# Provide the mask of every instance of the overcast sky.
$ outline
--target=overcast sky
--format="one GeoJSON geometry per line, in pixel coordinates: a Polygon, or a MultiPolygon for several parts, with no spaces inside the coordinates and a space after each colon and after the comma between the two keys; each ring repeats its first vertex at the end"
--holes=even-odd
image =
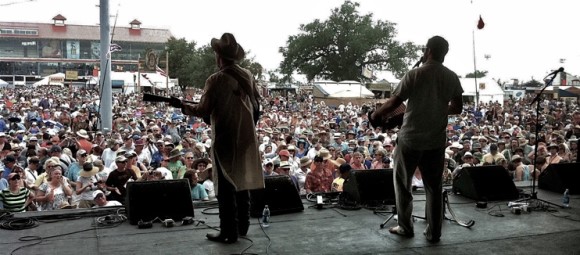
{"type": "MultiPolygon", "coordinates": [[[[473,38],[475,37],[475,58],[478,69],[490,71],[488,77],[506,79],[517,78],[521,80],[541,79],[552,70],[562,67],[571,74],[580,75],[580,45],[577,41],[578,35],[577,5],[575,1],[563,0],[409,0],[401,1],[379,0],[359,0],[360,6],[359,10],[362,14],[373,13],[375,19],[387,20],[396,23],[398,41],[411,41],[417,44],[425,44],[427,39],[434,35],[441,35],[449,41],[451,47],[444,64],[462,76],[474,70],[473,38]],[[484,30],[477,30],[476,25],[480,14],[486,24],[484,30]],[[491,56],[487,60],[484,55],[491,56]]],[[[127,26],[132,19],[140,19],[144,28],[167,28],[177,37],[195,41],[200,44],[207,44],[214,37],[219,37],[224,32],[232,32],[240,43],[267,69],[276,69],[283,58],[277,50],[286,43],[288,36],[298,33],[299,25],[311,22],[315,19],[326,19],[333,8],[342,5],[343,0],[212,0],[196,1],[170,0],[154,1],[132,0],[110,0],[110,15],[118,14],[117,26],[127,26]]],[[[99,20],[98,0],[0,0],[0,21],[50,22],[57,13],[66,16],[68,24],[98,24],[99,20]]]]}

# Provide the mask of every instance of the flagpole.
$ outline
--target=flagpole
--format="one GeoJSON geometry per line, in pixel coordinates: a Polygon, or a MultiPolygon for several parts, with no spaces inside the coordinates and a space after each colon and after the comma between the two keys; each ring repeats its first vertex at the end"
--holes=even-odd
{"type": "Polygon", "coordinates": [[[473,49],[473,54],[474,72],[475,91],[476,92],[475,99],[475,110],[479,109],[478,108],[479,100],[479,94],[477,81],[477,77],[476,58],[475,41],[474,28],[472,31],[473,49]]]}
{"type": "Polygon", "coordinates": [[[141,70],[140,66],[141,60],[139,56],[138,60],[137,71],[138,71],[137,76],[137,84],[136,84],[138,88],[138,92],[143,92],[141,91],[140,78],[141,75],[140,70],[141,70]]]}
{"type": "Polygon", "coordinates": [[[169,97],[169,73],[168,69],[169,65],[168,60],[169,60],[168,55],[168,50],[166,50],[166,65],[165,69],[167,70],[165,70],[166,76],[166,86],[167,94],[169,97]]]}

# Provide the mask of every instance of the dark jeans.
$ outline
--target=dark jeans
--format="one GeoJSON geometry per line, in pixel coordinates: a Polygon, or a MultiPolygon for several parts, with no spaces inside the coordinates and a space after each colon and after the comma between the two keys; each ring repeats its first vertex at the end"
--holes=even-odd
{"type": "Polygon", "coordinates": [[[218,193],[217,197],[219,206],[220,225],[221,233],[229,236],[238,235],[238,229],[240,230],[240,234],[245,235],[249,226],[250,210],[249,190],[240,191],[236,191],[234,187],[224,176],[221,169],[217,166],[218,178],[218,193]]]}

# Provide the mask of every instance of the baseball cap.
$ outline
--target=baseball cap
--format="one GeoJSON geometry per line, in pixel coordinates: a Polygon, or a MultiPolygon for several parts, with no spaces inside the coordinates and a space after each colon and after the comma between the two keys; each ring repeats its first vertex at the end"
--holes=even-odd
{"type": "Polygon", "coordinates": [[[99,197],[100,196],[104,196],[104,195],[103,191],[99,190],[95,190],[97,191],[94,191],[92,195],[93,199],[93,200],[99,197]]]}

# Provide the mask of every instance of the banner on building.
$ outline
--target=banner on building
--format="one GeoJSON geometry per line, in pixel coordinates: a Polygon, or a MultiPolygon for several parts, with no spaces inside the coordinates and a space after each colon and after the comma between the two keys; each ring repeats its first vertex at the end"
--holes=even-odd
{"type": "Polygon", "coordinates": [[[79,41],[72,41],[68,40],[66,44],[66,53],[67,51],[66,57],[69,59],[79,59],[80,57],[80,52],[79,41]]]}

